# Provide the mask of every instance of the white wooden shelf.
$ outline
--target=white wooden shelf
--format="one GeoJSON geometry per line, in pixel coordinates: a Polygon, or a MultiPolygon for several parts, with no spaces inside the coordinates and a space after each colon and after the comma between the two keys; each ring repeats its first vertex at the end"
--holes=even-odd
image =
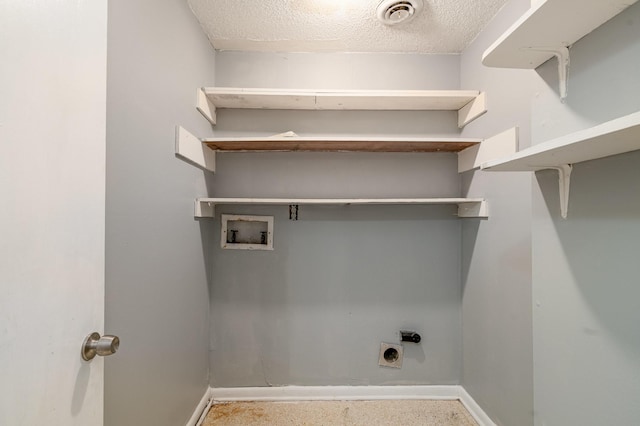
{"type": "Polygon", "coordinates": [[[468,138],[395,138],[343,137],[293,137],[287,136],[244,138],[210,138],[201,140],[180,126],[176,126],[175,151],[177,157],[197,167],[210,172],[215,172],[216,152],[264,152],[285,151],[300,152],[304,151],[319,152],[457,152],[459,173],[479,168],[481,163],[495,158],[499,158],[516,152],[518,140],[517,127],[484,140],[468,138]]]}
{"type": "Polygon", "coordinates": [[[517,21],[494,43],[485,51],[482,61],[484,65],[492,67],[534,69],[555,55],[550,52],[531,50],[531,48],[538,48],[562,46],[567,47],[574,43],[638,0],[545,0],[534,6],[517,21]]]}
{"type": "Polygon", "coordinates": [[[317,198],[198,198],[195,202],[195,217],[214,217],[216,205],[292,205],[296,206],[301,205],[458,205],[458,216],[468,218],[484,218],[488,217],[488,213],[487,202],[481,198],[388,198],[366,199],[345,199],[337,198],[333,199],[317,198]]]}
{"type": "Polygon", "coordinates": [[[535,171],[547,168],[587,161],[632,151],[640,149],[640,111],[632,114],[606,122],[600,125],[538,144],[501,159],[486,162],[481,165],[481,170],[504,171],[535,171]]]}
{"type": "Polygon", "coordinates": [[[580,131],[539,144],[503,158],[483,163],[480,169],[491,171],[535,171],[545,169],[554,169],[559,170],[561,191],[562,215],[566,218],[568,203],[569,181],[572,164],[578,163],[633,151],[640,150],[640,111],[632,114],[615,119],[585,130],[580,131]]]}
{"type": "Polygon", "coordinates": [[[488,67],[534,69],[554,56],[558,57],[561,85],[561,98],[566,97],[566,75],[569,62],[568,47],[618,14],[638,0],[546,0],[538,3],[529,10],[484,52],[482,63],[488,67]]]}
{"type": "Polygon", "coordinates": [[[242,138],[210,138],[202,139],[202,143],[212,150],[220,152],[259,152],[282,151],[320,152],[458,152],[480,143],[482,139],[458,138],[385,138],[375,137],[371,138],[363,137],[264,137],[242,138]]]}
{"type": "Polygon", "coordinates": [[[445,110],[458,111],[458,126],[463,127],[486,112],[486,98],[484,93],[472,90],[306,90],[220,87],[206,87],[198,90],[197,108],[212,124],[216,125],[216,110],[220,108],[247,109],[323,110],[445,110]]]}

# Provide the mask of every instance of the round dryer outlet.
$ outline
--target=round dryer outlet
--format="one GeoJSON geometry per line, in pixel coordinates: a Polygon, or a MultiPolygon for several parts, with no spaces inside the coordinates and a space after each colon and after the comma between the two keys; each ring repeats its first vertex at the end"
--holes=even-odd
{"type": "Polygon", "coordinates": [[[379,366],[397,368],[401,368],[403,360],[403,345],[387,343],[382,342],[380,347],[379,360],[379,366]]]}
{"type": "Polygon", "coordinates": [[[386,25],[395,25],[403,22],[407,22],[414,18],[423,8],[423,4],[422,0],[382,0],[379,4],[376,11],[378,19],[386,25]]]}

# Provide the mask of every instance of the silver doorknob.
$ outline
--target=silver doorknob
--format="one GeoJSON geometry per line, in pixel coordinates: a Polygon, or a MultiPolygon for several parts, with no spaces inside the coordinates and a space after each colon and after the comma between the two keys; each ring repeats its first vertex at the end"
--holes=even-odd
{"type": "Polygon", "coordinates": [[[82,358],[86,361],[92,360],[96,355],[103,356],[112,355],[118,350],[120,342],[119,336],[105,335],[101,337],[99,333],[93,332],[86,337],[82,345],[81,352],[82,358]]]}

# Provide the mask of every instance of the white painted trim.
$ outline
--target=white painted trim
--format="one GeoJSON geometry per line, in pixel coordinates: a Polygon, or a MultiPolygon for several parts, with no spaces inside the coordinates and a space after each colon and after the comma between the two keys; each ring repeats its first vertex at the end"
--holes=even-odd
{"type": "Polygon", "coordinates": [[[518,126],[508,130],[489,138],[485,139],[481,144],[469,147],[458,153],[458,173],[462,173],[468,171],[480,168],[483,163],[517,154],[519,141],[518,126]]]}
{"type": "Polygon", "coordinates": [[[198,138],[180,126],[176,126],[175,143],[175,155],[184,161],[206,171],[215,172],[216,157],[216,153],[203,144],[198,138]]]}
{"type": "Polygon", "coordinates": [[[197,426],[201,425],[213,401],[211,394],[211,388],[207,388],[202,398],[196,407],[190,419],[187,421],[186,426],[197,426]]]}
{"type": "Polygon", "coordinates": [[[289,401],[353,401],[376,400],[459,400],[465,407],[480,426],[497,426],[465,390],[462,386],[456,385],[427,385],[423,386],[294,386],[272,387],[220,388],[210,388],[210,395],[213,402],[260,401],[272,401],[276,402],[289,401]]]}
{"type": "Polygon", "coordinates": [[[458,110],[458,127],[462,128],[487,112],[487,101],[485,92],[481,92],[477,97],[472,100],[467,104],[458,110]]]}
{"type": "Polygon", "coordinates": [[[202,88],[197,89],[197,95],[196,108],[212,125],[216,125],[217,122],[216,107],[208,98],[202,88]]]}
{"type": "Polygon", "coordinates": [[[211,397],[217,402],[244,401],[321,401],[344,400],[354,401],[363,400],[405,400],[409,399],[446,400],[454,400],[459,399],[460,394],[458,385],[448,386],[300,386],[237,388],[211,388],[211,397]]]}
{"type": "Polygon", "coordinates": [[[471,396],[462,386],[459,386],[459,399],[480,426],[497,426],[471,396]]]}

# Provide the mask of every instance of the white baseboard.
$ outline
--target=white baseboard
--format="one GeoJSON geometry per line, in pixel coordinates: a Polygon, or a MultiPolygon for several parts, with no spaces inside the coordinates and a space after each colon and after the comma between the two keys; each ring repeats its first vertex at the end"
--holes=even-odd
{"type": "Polygon", "coordinates": [[[196,426],[200,425],[203,421],[210,407],[213,402],[213,398],[211,396],[211,388],[209,388],[205,391],[204,395],[198,404],[194,412],[191,417],[186,424],[186,426],[196,426]]]}
{"type": "Polygon", "coordinates": [[[480,426],[497,426],[486,413],[482,409],[465,389],[461,386],[459,386],[460,392],[460,401],[471,414],[480,426]]]}
{"type": "Polygon", "coordinates": [[[278,387],[210,388],[210,401],[221,402],[248,401],[280,401],[349,400],[353,401],[364,400],[460,400],[480,426],[497,426],[466,391],[461,385],[448,385],[446,386],[288,386],[278,387]]]}

